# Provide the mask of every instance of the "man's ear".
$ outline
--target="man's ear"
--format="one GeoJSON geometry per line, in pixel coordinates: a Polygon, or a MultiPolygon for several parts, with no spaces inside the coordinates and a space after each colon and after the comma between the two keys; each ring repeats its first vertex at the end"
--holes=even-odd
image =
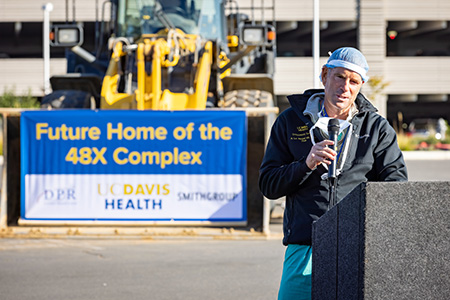
{"type": "Polygon", "coordinates": [[[322,68],[322,72],[321,76],[322,84],[325,86],[327,78],[327,74],[329,70],[326,66],[323,66],[322,68]]]}

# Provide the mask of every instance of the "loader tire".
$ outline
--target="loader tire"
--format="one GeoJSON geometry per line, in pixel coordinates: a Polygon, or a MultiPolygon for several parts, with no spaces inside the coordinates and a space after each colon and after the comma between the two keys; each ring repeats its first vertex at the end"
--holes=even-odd
{"type": "Polygon", "coordinates": [[[222,104],[218,106],[224,107],[228,107],[233,108],[240,107],[244,108],[249,107],[272,107],[274,106],[273,102],[273,98],[272,94],[266,91],[258,90],[235,90],[227,92],[224,96],[224,100],[222,104]]]}
{"type": "Polygon", "coordinates": [[[45,96],[44,96],[41,102],[41,108],[51,109],[56,108],[62,109],[65,108],[76,108],[95,109],[95,99],[90,93],[82,91],[72,90],[57,90],[45,96]]]}

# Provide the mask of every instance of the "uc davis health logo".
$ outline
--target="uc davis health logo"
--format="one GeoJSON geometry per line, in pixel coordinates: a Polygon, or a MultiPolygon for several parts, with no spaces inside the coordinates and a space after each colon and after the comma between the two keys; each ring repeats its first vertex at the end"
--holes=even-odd
{"type": "Polygon", "coordinates": [[[97,184],[97,194],[104,197],[104,209],[108,211],[121,210],[163,210],[163,201],[162,197],[169,195],[170,191],[169,184],[144,184],[115,183],[111,184],[97,184]]]}

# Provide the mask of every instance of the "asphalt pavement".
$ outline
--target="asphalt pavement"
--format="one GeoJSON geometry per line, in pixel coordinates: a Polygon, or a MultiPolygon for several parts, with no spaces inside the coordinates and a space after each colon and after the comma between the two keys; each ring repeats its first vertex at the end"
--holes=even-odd
{"type": "Polygon", "coordinates": [[[51,299],[80,300],[106,299],[110,300],[137,299],[276,299],[282,264],[284,249],[279,240],[187,240],[183,239],[151,241],[139,240],[35,239],[0,239],[0,299],[5,300],[51,299]]]}
{"type": "MultiPolygon", "coordinates": [[[[74,236],[58,239],[40,238],[34,239],[0,238],[0,300],[57,299],[106,299],[110,300],[131,299],[276,299],[285,248],[281,243],[281,219],[282,209],[277,206],[270,227],[273,236],[266,238],[253,238],[249,235],[238,238],[229,238],[229,232],[223,234],[224,240],[219,235],[209,236],[163,237],[159,239],[124,239],[119,237],[104,239],[74,236]]],[[[405,155],[410,181],[450,181],[450,153],[412,153],[405,155]]]]}

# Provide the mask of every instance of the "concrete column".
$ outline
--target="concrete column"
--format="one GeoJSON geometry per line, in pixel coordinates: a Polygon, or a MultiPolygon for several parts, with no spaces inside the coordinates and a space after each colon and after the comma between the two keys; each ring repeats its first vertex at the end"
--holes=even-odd
{"type": "MultiPolygon", "coordinates": [[[[386,45],[386,22],[384,12],[385,0],[359,0],[359,7],[358,20],[359,24],[358,39],[358,46],[360,50],[365,56],[370,67],[368,75],[371,77],[384,77],[385,71],[386,45]]],[[[386,104],[387,96],[376,94],[371,101],[378,109],[380,114],[385,117],[386,115],[386,104]]],[[[367,83],[363,87],[362,92],[367,96],[373,93],[367,83]]]]}

